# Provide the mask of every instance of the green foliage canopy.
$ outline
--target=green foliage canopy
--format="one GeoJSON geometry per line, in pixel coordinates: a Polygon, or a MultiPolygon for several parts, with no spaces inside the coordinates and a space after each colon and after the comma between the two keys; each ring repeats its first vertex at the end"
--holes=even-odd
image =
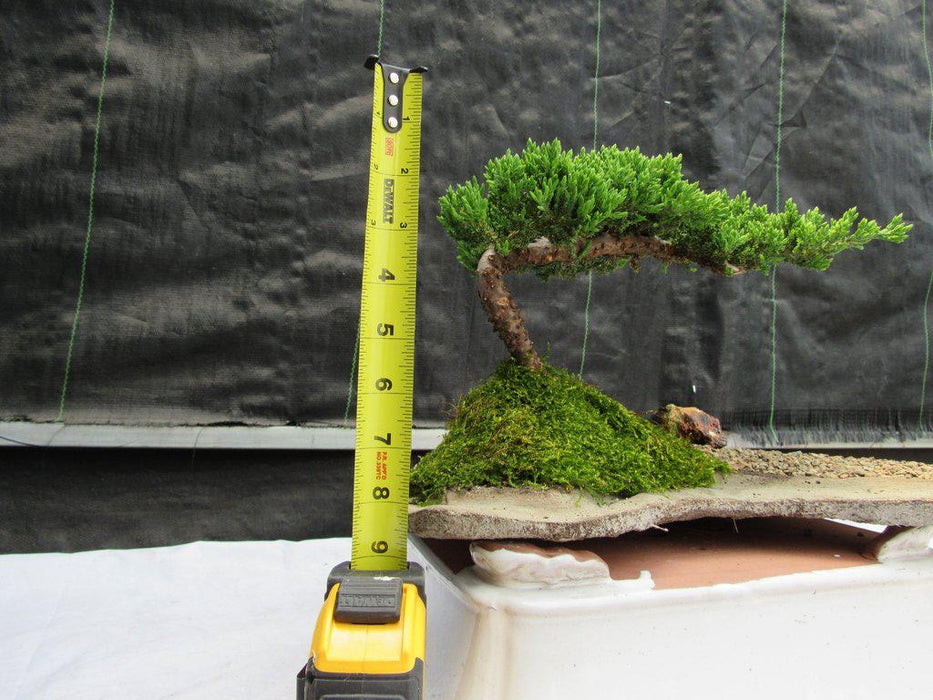
{"type": "Polygon", "coordinates": [[[473,271],[489,246],[503,257],[544,236],[554,245],[574,248],[574,262],[553,264],[533,270],[545,278],[553,274],[568,277],[590,269],[606,272],[626,264],[626,259],[586,257],[587,242],[600,235],[658,237],[668,242],[686,259],[723,269],[766,270],[783,261],[819,270],[827,269],[836,254],[850,248],[860,249],[871,240],[902,242],[911,228],[898,214],[885,226],[859,216],[853,207],[834,220],[814,208],[802,214],[789,198],[782,213],[769,213],[767,207],[754,204],[745,192],[731,198],[724,189],[708,193],[682,177],[680,155],[644,156],[639,150],[605,146],[596,150],[565,151],[557,140],[539,145],[529,140],[521,154],[507,153],[488,162],[482,177],[448,189],[440,199],[440,222],[458,246],[458,260],[473,271]]]}

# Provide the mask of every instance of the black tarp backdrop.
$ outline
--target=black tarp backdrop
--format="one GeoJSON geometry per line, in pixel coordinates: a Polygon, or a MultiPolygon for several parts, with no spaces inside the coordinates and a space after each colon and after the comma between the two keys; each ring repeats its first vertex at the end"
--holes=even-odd
{"type": "Polygon", "coordinates": [[[307,451],[273,450],[207,450],[24,448],[4,448],[0,495],[0,554],[160,546],[203,540],[305,539],[351,535],[353,453],[348,451],[316,451],[311,459],[307,451]]]}
{"type": "MultiPolygon", "coordinates": [[[[102,117],[95,208],[83,300],[63,418],[70,423],[181,424],[343,424],[358,312],[372,79],[361,63],[377,46],[380,23],[379,2],[116,0],[102,117]]],[[[881,0],[842,2],[787,2],[780,194],[836,215],[856,203],[865,215],[885,219],[899,211],[916,224],[910,241],[843,255],[826,274],[781,267],[777,276],[775,427],[784,439],[910,435],[917,424],[925,362],[924,301],[932,264],[930,95],[920,1],[881,0]]],[[[418,425],[438,425],[456,398],[492,371],[505,352],[476,303],[471,275],[455,261],[454,246],[436,222],[437,198],[449,184],[477,174],[486,160],[533,137],[576,148],[592,144],[597,2],[387,1],[384,8],[382,55],[391,62],[430,65],[425,85],[415,416],[418,425]]],[[[109,1],[1,0],[0,33],[0,419],[53,420],[58,412],[88,215],[89,186],[109,1]]],[[[758,201],[774,206],[782,2],[602,2],[597,141],[641,148],[645,153],[682,152],[685,172],[708,188],[745,189],[758,201]]],[[[646,263],[638,276],[628,271],[595,279],[585,377],[637,411],[669,402],[698,405],[722,416],[731,429],[765,435],[771,384],[770,278],[761,274],[730,280],[646,263]]],[[[535,338],[556,365],[579,368],[587,280],[541,282],[521,277],[513,282],[535,338]]]]}

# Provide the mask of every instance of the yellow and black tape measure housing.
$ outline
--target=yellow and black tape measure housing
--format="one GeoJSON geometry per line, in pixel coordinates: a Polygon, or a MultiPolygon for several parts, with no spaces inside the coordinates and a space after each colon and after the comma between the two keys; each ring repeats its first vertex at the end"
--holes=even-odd
{"type": "Polygon", "coordinates": [[[336,566],[329,576],[325,603],[318,617],[308,662],[298,677],[297,700],[321,700],[327,698],[402,698],[406,700],[419,700],[423,697],[426,617],[425,573],[420,565],[411,562],[405,571],[375,572],[352,570],[348,561],[336,566]]]}

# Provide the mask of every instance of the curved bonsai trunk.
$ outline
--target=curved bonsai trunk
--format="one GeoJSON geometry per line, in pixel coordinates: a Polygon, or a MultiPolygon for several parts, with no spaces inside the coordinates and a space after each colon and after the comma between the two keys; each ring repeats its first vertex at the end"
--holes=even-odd
{"type": "Polygon", "coordinates": [[[602,257],[631,258],[633,265],[640,256],[651,256],[664,261],[705,266],[718,274],[729,275],[745,272],[741,269],[709,261],[705,262],[680,255],[671,244],[657,237],[634,234],[623,237],[604,234],[573,248],[552,245],[547,238],[539,238],[528,246],[505,255],[499,255],[492,246],[483,254],[477,266],[477,289],[484,309],[491,323],[513,358],[521,364],[532,369],[540,369],[543,365],[530,338],[519,308],[504,280],[504,276],[512,271],[533,268],[556,262],[571,262],[575,260],[602,257]],[[587,242],[589,246],[582,253],[587,242]]]}
{"type": "Polygon", "coordinates": [[[482,256],[477,268],[477,281],[478,293],[487,316],[512,357],[524,366],[534,369],[538,369],[543,365],[530,338],[519,308],[504,280],[504,275],[508,270],[505,264],[507,257],[499,257],[491,247],[482,256]]]}

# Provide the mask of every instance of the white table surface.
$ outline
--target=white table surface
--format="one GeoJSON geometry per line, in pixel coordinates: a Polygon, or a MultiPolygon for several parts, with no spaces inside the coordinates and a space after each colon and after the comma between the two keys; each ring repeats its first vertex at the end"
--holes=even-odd
{"type": "MultiPolygon", "coordinates": [[[[467,669],[482,668],[487,677],[496,659],[527,681],[552,679],[558,661],[570,665],[560,673],[578,685],[574,662],[589,659],[589,645],[596,644],[615,661],[604,666],[614,680],[620,662],[627,670],[628,690],[646,697],[658,689],[658,678],[698,699],[744,698],[752,685],[761,698],[816,697],[926,697],[932,681],[929,653],[931,560],[927,558],[882,566],[800,574],[729,586],[623,594],[629,582],[619,582],[619,593],[592,615],[579,614],[569,598],[592,598],[593,592],[493,590],[493,602],[478,601],[490,587],[480,583],[461,589],[441,577],[415,547],[409,547],[409,558],[428,564],[428,699],[455,698],[464,679],[474,684],[483,678],[467,669]],[[663,675],[671,654],[696,657],[699,648],[708,654],[693,675],[663,675]],[[490,647],[489,627],[496,611],[504,614],[503,645],[490,647]],[[633,631],[637,621],[661,635],[655,644],[633,631]],[[784,692],[802,675],[809,676],[806,694],[784,692]],[[690,622],[682,598],[691,599],[702,620],[690,622]],[[547,674],[525,668],[537,658],[547,659],[547,674]],[[767,625],[757,621],[767,608],[775,611],[767,625]],[[811,649],[816,662],[792,658],[811,649]],[[622,634],[616,642],[610,641],[606,625],[622,634]],[[858,585],[864,577],[878,579],[877,585],[858,585]],[[802,673],[814,664],[826,673],[802,673]],[[742,627],[749,641],[737,647],[742,627]],[[732,692],[723,683],[724,676],[733,680],[732,692]],[[495,659],[476,660],[493,650],[495,659]],[[761,686],[770,673],[777,681],[761,686]]],[[[349,538],[296,542],[196,543],[166,548],[0,556],[0,698],[123,698],[294,699],[296,673],[304,665],[329,570],[350,555],[349,538]]],[[[504,700],[568,696],[558,684],[546,684],[519,699],[511,689],[504,700]]]]}
{"type": "Polygon", "coordinates": [[[350,557],[349,538],[296,542],[203,542],[162,548],[0,556],[0,698],[294,698],[296,673],[305,662],[315,619],[321,605],[327,575],[332,566],[350,557]]]}

